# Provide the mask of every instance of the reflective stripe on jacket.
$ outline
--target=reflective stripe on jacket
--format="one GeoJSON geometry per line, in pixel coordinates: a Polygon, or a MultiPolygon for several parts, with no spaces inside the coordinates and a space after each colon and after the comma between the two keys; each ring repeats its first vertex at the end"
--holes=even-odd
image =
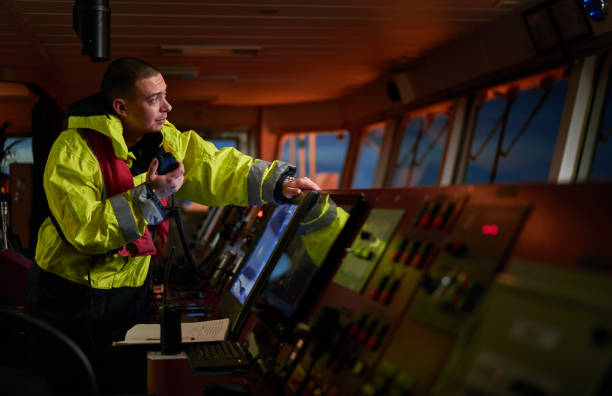
{"type": "MultiPolygon", "coordinates": [[[[45,168],[44,185],[50,209],[70,244],[63,242],[49,217],[44,221],[39,231],[35,260],[41,268],[76,283],[88,284],[88,271],[91,276],[91,284],[93,288],[106,289],[126,286],[135,287],[143,284],[147,274],[150,257],[122,257],[116,254],[111,257],[97,259],[90,269],[91,255],[98,255],[118,248],[142,236],[147,225],[160,223],[164,219],[145,185],[146,172],[134,177],[135,188],[112,197],[106,197],[99,165],[80,128],[96,130],[111,139],[115,155],[131,166],[134,156],[128,149],[123,138],[121,121],[114,115],[69,116],[68,129],[61,133],[53,145],[45,168]],[[127,223],[136,232],[125,232],[127,223]],[[121,222],[116,216],[121,212],[121,222]]],[[[193,131],[182,133],[167,121],[162,128],[164,148],[175,156],[185,167],[184,184],[175,196],[212,206],[257,204],[274,200],[274,191],[280,179],[295,172],[295,168],[286,163],[275,161],[271,163],[254,159],[232,148],[217,149],[193,131]]]]}
{"type": "MultiPolygon", "coordinates": [[[[109,200],[117,218],[125,240],[137,239],[122,247],[117,253],[121,256],[144,256],[153,255],[158,251],[148,227],[145,227],[144,235],[140,237],[130,208],[120,193],[127,191],[134,188],[133,177],[125,161],[118,159],[114,154],[110,138],[103,135],[93,130],[87,130],[85,133],[100,166],[106,195],[113,197],[109,200]]],[[[168,218],[158,225],[164,224],[167,231],[168,218]]],[[[167,204],[167,196],[162,201],[164,208],[167,204]]],[[[165,209],[158,206],[161,211],[165,209]]]]}
{"type": "Polygon", "coordinates": [[[331,247],[347,222],[349,215],[344,209],[337,207],[329,195],[320,195],[316,203],[309,211],[301,223],[298,229],[303,244],[312,262],[319,268],[329,252],[331,247]]]}

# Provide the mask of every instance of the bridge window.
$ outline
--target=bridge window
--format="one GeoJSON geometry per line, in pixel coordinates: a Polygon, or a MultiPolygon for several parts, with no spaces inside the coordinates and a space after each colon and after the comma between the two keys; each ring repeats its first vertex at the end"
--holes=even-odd
{"type": "Polygon", "coordinates": [[[10,163],[24,163],[33,164],[32,139],[31,137],[25,137],[23,138],[7,138],[3,148],[8,150],[6,156],[2,158],[1,167],[0,171],[6,175],[10,174],[10,163]]]}
{"type": "Polygon", "coordinates": [[[237,129],[217,128],[207,128],[195,127],[188,125],[181,125],[178,127],[182,130],[194,130],[203,138],[207,141],[214,144],[215,147],[219,150],[226,147],[233,147],[246,154],[252,155],[252,149],[250,140],[252,139],[252,134],[249,133],[247,129],[235,128],[237,129]]]}
{"type": "Polygon", "coordinates": [[[7,138],[2,148],[3,155],[0,158],[0,195],[9,194],[10,190],[10,163],[22,163],[33,164],[32,140],[31,136],[26,138],[7,138]]]}
{"type": "Polygon", "coordinates": [[[428,107],[408,114],[403,124],[403,135],[396,158],[391,183],[392,187],[419,186],[433,185],[437,184],[440,166],[449,129],[454,104],[446,102],[441,104],[428,107]]]}
{"type": "Polygon", "coordinates": [[[352,188],[372,188],[375,174],[385,131],[387,123],[383,122],[368,126],[363,130],[359,151],[358,160],[356,165],[352,188]]]}
{"type": "Polygon", "coordinates": [[[480,92],[475,99],[471,125],[472,135],[464,182],[468,184],[479,183],[522,182],[547,181],[568,86],[565,69],[561,68],[545,73],[518,80],[480,92]]]}
{"type": "Polygon", "coordinates": [[[338,189],[340,185],[350,140],[349,131],[340,131],[297,133],[283,135],[280,142],[280,160],[296,165],[298,177],[309,177],[324,189],[338,189]]]}
{"type": "Polygon", "coordinates": [[[208,141],[214,144],[217,149],[225,148],[226,147],[230,147],[237,148],[237,143],[236,139],[209,139],[208,141]]]}

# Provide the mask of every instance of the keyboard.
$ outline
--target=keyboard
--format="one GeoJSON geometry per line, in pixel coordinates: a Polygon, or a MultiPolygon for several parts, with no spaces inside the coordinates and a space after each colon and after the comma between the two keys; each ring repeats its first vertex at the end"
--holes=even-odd
{"type": "Polygon", "coordinates": [[[187,356],[191,365],[194,370],[206,371],[246,369],[249,363],[249,357],[239,343],[232,341],[226,340],[224,341],[184,344],[187,356]]]}

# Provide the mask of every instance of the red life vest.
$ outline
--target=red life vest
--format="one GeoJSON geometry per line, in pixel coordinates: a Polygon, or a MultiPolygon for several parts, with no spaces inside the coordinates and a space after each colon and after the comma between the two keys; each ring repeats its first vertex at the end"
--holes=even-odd
{"type": "MultiPolygon", "coordinates": [[[[96,131],[88,130],[87,136],[99,163],[102,174],[107,197],[111,197],[134,188],[133,177],[125,161],[116,157],[112,146],[112,142],[110,138],[96,131]]],[[[147,226],[143,236],[135,241],[123,246],[118,252],[119,255],[124,256],[131,255],[135,257],[142,256],[147,256],[156,254],[157,250],[147,226]]],[[[166,219],[156,227],[156,231],[161,238],[163,243],[166,243],[168,234],[169,224],[169,220],[166,219]]],[[[162,204],[166,207],[168,198],[161,199],[162,204]]]]}

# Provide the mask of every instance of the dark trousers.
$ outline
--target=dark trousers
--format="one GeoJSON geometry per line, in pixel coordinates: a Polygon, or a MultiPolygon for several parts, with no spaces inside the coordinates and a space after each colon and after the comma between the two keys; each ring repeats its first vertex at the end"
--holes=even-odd
{"type": "Polygon", "coordinates": [[[135,388],[146,387],[146,362],[143,356],[141,362],[130,362],[126,355],[132,355],[129,351],[111,346],[112,341],[123,340],[126,331],[136,323],[144,323],[148,322],[149,306],[148,296],[149,290],[149,276],[142,287],[124,287],[107,290],[97,289],[75,283],[41,269],[37,264],[33,262],[29,275],[25,309],[27,313],[44,320],[62,331],[76,343],[89,358],[96,372],[101,390],[109,392],[118,391],[141,391],[135,388]],[[135,367],[126,367],[132,363],[136,363],[135,367]]]}

